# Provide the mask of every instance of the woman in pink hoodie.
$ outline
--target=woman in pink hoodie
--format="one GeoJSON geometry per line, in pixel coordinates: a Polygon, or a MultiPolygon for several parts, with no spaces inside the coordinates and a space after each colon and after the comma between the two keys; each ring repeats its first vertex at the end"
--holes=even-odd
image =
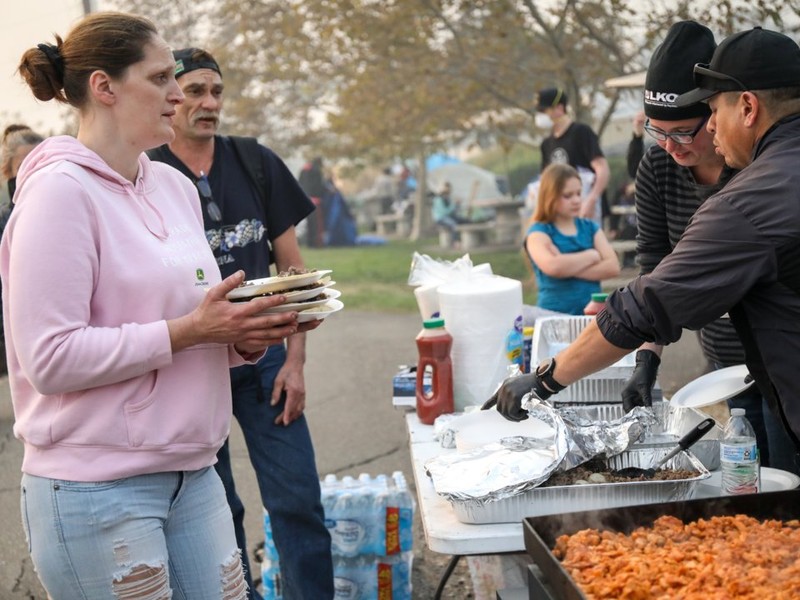
{"type": "Polygon", "coordinates": [[[215,454],[228,436],[231,408],[228,368],[260,358],[267,346],[320,323],[297,325],[297,313],[258,314],[285,300],[282,296],[231,304],[225,296],[245,279],[241,272],[223,281],[205,238],[199,200],[193,183],[163,163],[151,163],[143,151],[171,141],[175,106],[183,100],[171,51],[148,20],[120,13],[97,13],[82,20],[63,41],[26,50],[18,69],[39,100],[58,100],[79,109],[78,137],[53,137],[40,144],[25,160],[17,176],[16,205],[0,246],[0,266],[15,435],[25,446],[21,492],[22,517],[34,565],[51,598],[177,598],[216,600],[246,598],[246,588],[228,506],[214,468],[215,454]]]}

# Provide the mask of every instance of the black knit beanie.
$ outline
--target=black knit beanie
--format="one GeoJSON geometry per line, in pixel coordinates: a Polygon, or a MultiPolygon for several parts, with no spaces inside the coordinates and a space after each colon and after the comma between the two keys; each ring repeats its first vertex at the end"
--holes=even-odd
{"type": "Polygon", "coordinates": [[[710,61],[716,47],[713,34],[708,28],[694,21],[680,21],[671,26],[664,40],[656,49],[652,55],[646,76],[644,98],[644,112],[648,118],[660,120],[675,121],[711,114],[707,103],[701,103],[679,108],[675,103],[678,96],[696,87],[693,77],[693,68],[696,63],[706,63],[710,61]]]}

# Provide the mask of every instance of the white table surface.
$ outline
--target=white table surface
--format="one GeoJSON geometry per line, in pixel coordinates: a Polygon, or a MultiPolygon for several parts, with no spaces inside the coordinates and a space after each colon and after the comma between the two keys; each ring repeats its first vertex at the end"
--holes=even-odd
{"type": "Polygon", "coordinates": [[[418,498],[418,504],[427,544],[432,551],[450,555],[491,554],[524,550],[522,523],[478,524],[466,524],[458,520],[449,502],[436,493],[431,480],[424,470],[424,465],[429,459],[444,453],[455,452],[455,450],[442,448],[433,436],[433,426],[421,424],[415,412],[411,411],[405,415],[409,436],[411,457],[418,498]]]}
{"type": "MultiPolygon", "coordinates": [[[[424,464],[433,457],[457,451],[443,448],[434,439],[434,427],[421,424],[414,411],[409,411],[405,416],[409,437],[411,459],[417,492],[418,505],[427,545],[432,551],[452,555],[491,554],[524,551],[522,523],[473,524],[463,523],[457,519],[450,503],[436,493],[430,478],[425,472],[424,464]]],[[[786,471],[761,467],[762,491],[775,491],[779,489],[788,489],[800,486],[800,478],[786,471]]],[[[718,472],[713,472],[712,477],[696,487],[694,498],[716,497],[721,495],[718,472]]]]}

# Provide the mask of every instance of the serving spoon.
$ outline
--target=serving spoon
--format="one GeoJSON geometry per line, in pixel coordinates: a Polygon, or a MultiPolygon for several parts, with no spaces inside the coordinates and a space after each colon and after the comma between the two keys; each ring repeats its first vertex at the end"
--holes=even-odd
{"type": "Polygon", "coordinates": [[[654,466],[650,468],[628,467],[610,472],[617,476],[632,478],[643,477],[648,479],[652,479],[658,470],[672,458],[680,452],[686,450],[702,438],[715,424],[715,420],[709,417],[694,427],[677,442],[677,446],[674,448],[654,466]]]}

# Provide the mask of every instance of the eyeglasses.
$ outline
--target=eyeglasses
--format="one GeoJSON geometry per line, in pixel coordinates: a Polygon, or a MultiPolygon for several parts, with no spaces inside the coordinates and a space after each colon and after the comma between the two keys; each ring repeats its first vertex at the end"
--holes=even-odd
{"type": "Polygon", "coordinates": [[[218,204],[214,201],[209,181],[206,175],[200,170],[200,176],[196,181],[196,186],[199,192],[200,196],[204,203],[209,217],[213,222],[220,223],[222,222],[222,212],[218,204]]]}
{"type": "Polygon", "coordinates": [[[648,119],[644,126],[645,131],[652,137],[658,141],[664,142],[671,138],[673,142],[682,145],[688,145],[693,143],[695,137],[701,130],[707,121],[709,117],[705,115],[692,132],[666,132],[650,125],[650,120],[648,119]]]}

